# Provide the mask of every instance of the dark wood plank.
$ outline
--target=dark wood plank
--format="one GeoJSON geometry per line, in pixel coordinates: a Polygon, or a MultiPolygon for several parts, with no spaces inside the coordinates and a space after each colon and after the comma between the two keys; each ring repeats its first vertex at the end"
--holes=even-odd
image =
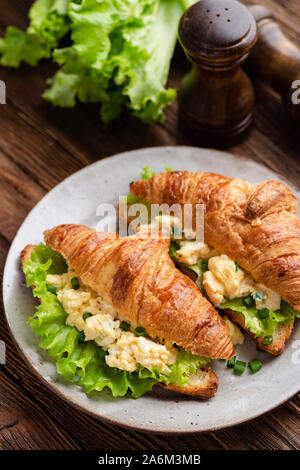
{"type": "MultiPolygon", "coordinates": [[[[0,222],[0,271],[2,271],[9,244],[27,213],[49,189],[78,169],[105,156],[130,149],[161,145],[190,144],[177,127],[177,102],[167,109],[165,124],[148,127],[129,116],[112,128],[102,129],[97,106],[79,106],[74,110],[64,110],[53,108],[42,101],[41,94],[45,87],[46,80],[55,70],[55,66],[45,61],[36,69],[24,66],[19,70],[0,69],[0,78],[7,83],[8,104],[0,107],[0,195],[1,199],[0,222]]],[[[168,436],[152,435],[116,427],[91,418],[56,396],[25,366],[12,341],[1,310],[0,323],[0,337],[7,344],[7,366],[0,366],[0,449],[35,449],[39,448],[60,449],[183,449],[187,450],[216,449],[300,449],[300,395],[266,416],[238,427],[214,433],[188,436],[168,436]]],[[[251,136],[242,144],[232,149],[235,154],[243,154],[264,164],[288,178],[300,188],[299,132],[287,119],[277,95],[261,83],[255,83],[257,98],[254,127],[251,136]]],[[[260,0],[263,4],[273,9],[291,37],[300,40],[300,6],[298,0],[260,0]]],[[[0,35],[6,28],[10,23],[23,28],[27,24],[26,13],[31,1],[17,0],[0,0],[0,35]]],[[[169,84],[177,89],[182,77],[188,68],[188,64],[181,51],[177,48],[169,84]]],[[[259,3],[255,0],[246,0],[244,4],[259,3]]]]}
{"type": "Polygon", "coordinates": [[[70,438],[67,432],[59,428],[53,419],[47,414],[31,399],[25,394],[19,386],[1,371],[0,376],[1,383],[0,388],[0,449],[4,450],[19,449],[45,449],[43,450],[78,448],[76,442],[70,438]]]}
{"type": "Polygon", "coordinates": [[[273,11],[276,16],[281,23],[286,26],[288,34],[299,43],[299,34],[300,26],[299,22],[300,12],[300,6],[298,2],[294,0],[241,0],[246,5],[259,4],[264,6],[268,8],[273,11]]]}

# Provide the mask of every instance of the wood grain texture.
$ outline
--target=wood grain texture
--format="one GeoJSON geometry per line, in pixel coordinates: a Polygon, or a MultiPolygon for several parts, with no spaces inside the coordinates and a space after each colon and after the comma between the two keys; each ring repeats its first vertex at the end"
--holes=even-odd
{"type": "MultiPolygon", "coordinates": [[[[0,105],[0,270],[2,274],[6,255],[11,241],[27,213],[41,198],[44,194],[67,176],[90,163],[114,153],[142,147],[163,145],[190,144],[177,128],[177,103],[168,108],[166,121],[161,125],[148,127],[128,116],[112,129],[102,130],[97,106],[79,106],[73,111],[53,108],[41,100],[41,93],[45,86],[46,78],[54,72],[56,66],[44,61],[36,70],[25,66],[18,70],[0,69],[0,79],[5,81],[7,86],[7,105],[0,105]]],[[[0,339],[6,342],[7,350],[7,365],[0,365],[0,449],[97,449],[101,450],[142,449],[180,449],[191,450],[214,449],[300,449],[300,395],[269,414],[241,426],[213,433],[184,436],[163,436],[125,430],[96,420],[77,410],[49,391],[27,367],[18,353],[8,331],[1,308],[0,327],[0,339]]],[[[230,150],[236,154],[243,154],[266,165],[291,181],[300,188],[299,129],[290,123],[281,105],[279,95],[257,80],[255,84],[257,101],[255,111],[255,122],[251,135],[244,143],[230,150]]],[[[300,43],[300,5],[298,0],[261,0],[260,2],[275,12],[288,35],[300,43]]],[[[31,0],[0,0],[0,36],[7,25],[26,26],[26,14],[31,0]]],[[[181,78],[189,67],[181,51],[177,47],[170,78],[170,85],[178,88],[181,78]]],[[[260,3],[253,0],[247,0],[245,4],[260,3]]]]}

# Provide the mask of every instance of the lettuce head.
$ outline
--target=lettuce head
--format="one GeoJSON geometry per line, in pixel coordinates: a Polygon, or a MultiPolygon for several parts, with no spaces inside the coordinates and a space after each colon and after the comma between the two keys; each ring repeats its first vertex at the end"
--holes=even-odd
{"type": "Polygon", "coordinates": [[[54,105],[62,107],[75,107],[77,100],[86,103],[99,103],[102,120],[105,124],[119,117],[124,109],[129,109],[133,115],[147,123],[159,122],[164,119],[164,107],[173,102],[176,95],[175,89],[165,88],[177,38],[178,21],[183,13],[196,0],[36,0],[30,9],[29,16],[30,23],[26,33],[15,27],[9,27],[4,38],[0,39],[0,64],[18,68],[22,62],[35,66],[42,59],[51,57],[60,67],[56,74],[48,80],[49,87],[44,93],[43,97],[54,105]],[[67,35],[67,47],[61,47],[60,40],[67,35]]]}

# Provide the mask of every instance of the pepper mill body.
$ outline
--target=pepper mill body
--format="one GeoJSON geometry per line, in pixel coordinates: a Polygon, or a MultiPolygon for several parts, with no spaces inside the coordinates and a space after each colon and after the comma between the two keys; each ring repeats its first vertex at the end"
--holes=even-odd
{"type": "Polygon", "coordinates": [[[269,83],[273,89],[281,95],[283,103],[291,117],[296,119],[300,119],[300,106],[299,99],[294,99],[293,96],[300,97],[300,93],[296,90],[300,88],[300,47],[286,37],[273,15],[268,9],[259,5],[255,5],[249,8],[257,21],[258,31],[258,41],[251,54],[248,62],[250,70],[261,79],[269,83]]]}
{"type": "Polygon", "coordinates": [[[179,93],[179,127],[195,144],[209,147],[226,148],[239,142],[246,136],[253,119],[252,114],[254,102],[254,91],[250,80],[240,66],[247,57],[256,40],[256,27],[255,20],[245,7],[235,0],[203,0],[188,9],[181,19],[179,30],[179,38],[186,55],[193,65],[191,70],[183,79],[179,93]]]}

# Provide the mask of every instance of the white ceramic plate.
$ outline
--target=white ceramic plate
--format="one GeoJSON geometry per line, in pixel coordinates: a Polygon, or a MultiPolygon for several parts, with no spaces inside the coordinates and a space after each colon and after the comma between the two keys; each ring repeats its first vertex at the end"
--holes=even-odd
{"type": "MultiPolygon", "coordinates": [[[[62,223],[77,223],[95,227],[100,219],[95,213],[99,204],[105,202],[117,203],[119,195],[127,195],[129,182],[139,178],[143,166],[150,165],[152,170],[157,172],[164,171],[164,166],[170,166],[175,169],[195,171],[213,171],[233,177],[241,177],[254,183],[279,177],[266,168],[250,161],[225,153],[190,147],[160,147],[128,152],[100,161],[76,173],[57,186],[40,201],[27,217],[17,234],[9,252],[4,273],[4,302],[7,319],[12,333],[22,353],[34,369],[54,391],[91,414],[114,423],[147,431],[164,432],[189,432],[210,431],[241,423],[265,413],[295,395],[300,389],[299,378],[300,374],[299,351],[297,360],[296,339],[300,339],[300,322],[298,321],[283,355],[277,358],[256,351],[254,344],[248,339],[244,346],[237,347],[239,359],[248,361],[257,357],[264,363],[261,371],[253,375],[246,373],[241,377],[235,376],[227,369],[223,361],[213,361],[212,366],[219,378],[220,386],[215,398],[208,401],[201,401],[168,392],[157,387],[151,392],[137,400],[130,398],[113,399],[109,392],[94,394],[88,397],[78,386],[70,383],[57,375],[54,362],[38,345],[38,339],[27,324],[27,318],[34,312],[34,303],[31,291],[25,287],[24,278],[19,266],[19,255],[25,244],[41,242],[43,230],[62,223]]],[[[292,187],[299,199],[300,193],[292,187]]]]}

